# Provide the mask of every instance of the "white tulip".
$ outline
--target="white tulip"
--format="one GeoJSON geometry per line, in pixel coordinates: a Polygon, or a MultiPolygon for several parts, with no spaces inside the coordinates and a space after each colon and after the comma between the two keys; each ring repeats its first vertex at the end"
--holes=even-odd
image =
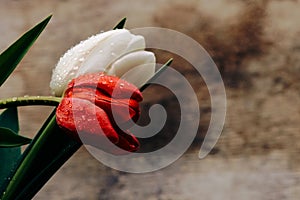
{"type": "Polygon", "coordinates": [[[66,52],[60,59],[56,67],[53,71],[50,87],[56,96],[61,96],[70,81],[74,78],[84,74],[98,72],[103,72],[109,75],[117,76],[140,87],[150,78],[155,74],[155,55],[151,52],[145,51],[145,41],[142,36],[131,34],[127,29],[118,29],[105,32],[91,37],[75,46],[66,52]]]}

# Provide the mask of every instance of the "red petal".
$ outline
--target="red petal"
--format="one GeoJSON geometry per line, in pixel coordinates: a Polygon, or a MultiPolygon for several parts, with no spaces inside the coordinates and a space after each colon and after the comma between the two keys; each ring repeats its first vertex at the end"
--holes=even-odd
{"type": "Polygon", "coordinates": [[[83,75],[75,79],[74,79],[69,83],[68,88],[77,87],[84,87],[93,88],[102,91],[102,93],[106,93],[108,96],[112,96],[113,94],[113,98],[126,98],[130,97],[138,101],[142,101],[142,95],[140,91],[132,84],[128,83],[128,82],[118,78],[118,77],[104,75],[103,73],[99,73],[95,74],[89,74],[83,75]]]}
{"type": "Polygon", "coordinates": [[[124,150],[131,152],[137,151],[139,149],[140,145],[139,141],[137,139],[133,134],[124,132],[122,131],[118,131],[119,135],[119,142],[115,144],[124,150]]]}
{"type": "Polygon", "coordinates": [[[133,85],[116,77],[110,76],[106,76],[101,73],[84,75],[72,80],[68,86],[64,98],[58,107],[56,113],[57,121],[58,125],[74,134],[74,136],[80,136],[80,138],[85,143],[103,149],[112,153],[122,153],[117,151],[112,152],[112,144],[103,138],[106,137],[113,143],[119,147],[127,151],[136,151],[139,147],[139,141],[132,134],[128,134],[119,128],[116,124],[117,121],[123,129],[130,119],[135,121],[138,119],[140,112],[138,102],[142,100],[141,92],[133,85]],[[112,109],[117,112],[112,115],[112,109]]]}
{"type": "Polygon", "coordinates": [[[69,98],[71,96],[74,98],[78,98],[87,100],[103,109],[111,117],[117,118],[118,123],[123,124],[128,122],[128,121],[132,119],[135,121],[139,118],[140,111],[139,107],[139,103],[136,100],[132,99],[114,99],[110,97],[106,96],[98,91],[93,91],[93,89],[89,88],[69,88],[66,92],[69,98]],[[115,112],[117,111],[113,117],[112,113],[112,108],[115,112]]]}
{"type": "Polygon", "coordinates": [[[105,111],[88,101],[80,99],[74,98],[64,98],[58,107],[56,113],[56,117],[58,125],[66,129],[67,129],[73,133],[86,134],[91,136],[106,137],[114,143],[118,142],[119,138],[117,133],[111,124],[109,118],[105,112],[105,111]]]}

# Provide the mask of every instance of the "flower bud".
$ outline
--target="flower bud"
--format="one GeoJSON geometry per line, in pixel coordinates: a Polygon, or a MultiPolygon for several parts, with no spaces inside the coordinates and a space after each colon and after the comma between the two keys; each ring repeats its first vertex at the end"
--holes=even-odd
{"type": "Polygon", "coordinates": [[[155,69],[155,55],[151,52],[145,51],[145,41],[143,36],[131,34],[127,29],[116,29],[93,36],[75,46],[66,52],[60,59],[56,67],[53,71],[52,77],[50,85],[52,92],[57,96],[61,96],[66,88],[68,83],[74,78],[84,74],[99,72],[103,72],[109,75],[121,77],[127,81],[133,83],[136,87],[141,87],[148,79],[154,75],[155,69]]]}

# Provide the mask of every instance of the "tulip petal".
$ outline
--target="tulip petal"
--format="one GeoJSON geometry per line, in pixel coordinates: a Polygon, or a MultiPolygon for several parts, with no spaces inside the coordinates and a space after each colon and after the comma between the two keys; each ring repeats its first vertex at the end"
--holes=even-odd
{"type": "Polygon", "coordinates": [[[89,101],[104,110],[108,116],[122,126],[122,128],[125,127],[126,123],[131,119],[135,121],[139,118],[140,111],[138,101],[137,101],[133,99],[114,99],[109,97],[105,95],[100,92],[92,90],[88,88],[73,88],[72,93],[69,97],[80,99],[84,99],[89,101]],[[114,116],[112,112],[112,111],[112,107],[115,111],[117,111],[114,116]]]}
{"type": "MultiPolygon", "coordinates": [[[[124,150],[131,152],[137,151],[139,149],[140,145],[140,144],[137,138],[132,134],[129,131],[125,132],[121,130],[119,132],[118,130],[119,138],[118,144],[117,142],[116,144],[117,146],[124,150]]],[[[121,151],[119,152],[115,152],[115,154],[123,154],[126,152],[121,151]]]]}
{"type": "Polygon", "coordinates": [[[140,111],[138,102],[142,100],[142,96],[138,89],[134,85],[116,77],[105,75],[102,73],[95,73],[91,74],[86,74],[74,79],[69,83],[64,96],[56,111],[56,119],[59,126],[72,134],[76,139],[80,139],[85,144],[91,145],[112,153],[118,154],[123,152],[113,148],[113,144],[129,152],[136,151],[139,147],[139,143],[136,137],[129,133],[127,129],[131,126],[130,120],[136,121],[139,117],[140,111]],[[110,141],[106,140],[107,137],[110,141]]]}
{"type": "Polygon", "coordinates": [[[126,54],[134,51],[141,50],[145,48],[145,41],[143,37],[131,34],[128,30],[124,29],[118,29],[105,32],[91,37],[86,40],[81,42],[66,52],[60,59],[56,67],[53,71],[52,78],[51,77],[50,87],[53,93],[57,96],[61,96],[68,83],[74,78],[80,75],[88,73],[108,71],[106,70],[110,68],[108,67],[119,58],[126,54]]]}
{"type": "Polygon", "coordinates": [[[61,96],[68,83],[74,78],[75,78],[77,72],[82,63],[86,58],[89,52],[98,45],[104,40],[111,35],[113,31],[109,31],[93,36],[92,36],[86,40],[82,41],[78,44],[72,48],[67,51],[60,59],[55,68],[53,71],[52,78],[51,77],[50,87],[53,93],[57,96],[61,96]]]}
{"type": "Polygon", "coordinates": [[[134,84],[135,86],[139,88],[140,87],[144,84],[154,75],[155,71],[155,57],[154,53],[147,51],[136,51],[138,52],[133,52],[126,55],[122,57],[114,63],[110,69],[107,73],[109,75],[113,75],[119,77],[123,78],[122,79],[134,84]]]}
{"type": "Polygon", "coordinates": [[[84,74],[97,72],[102,71],[107,71],[112,63],[113,63],[122,56],[130,52],[140,50],[145,48],[145,42],[143,36],[136,36],[132,34],[126,29],[121,29],[119,30],[115,30],[116,32],[105,40],[102,41],[101,45],[97,45],[89,54],[85,62],[83,62],[78,72],[77,76],[84,74]]]}
{"type": "MultiPolygon", "coordinates": [[[[78,132],[82,136],[88,135],[93,138],[98,137],[100,141],[104,137],[106,137],[114,143],[117,143],[119,139],[118,135],[112,126],[106,112],[92,103],[88,101],[83,99],[73,98],[64,98],[61,103],[57,109],[56,116],[57,122],[59,126],[73,133],[78,132]]],[[[86,140],[85,142],[90,142],[90,140],[86,140]]]]}
{"type": "Polygon", "coordinates": [[[73,88],[93,88],[95,93],[97,91],[95,90],[101,91],[106,93],[111,97],[116,98],[114,99],[125,98],[129,98],[134,99],[138,101],[142,101],[142,95],[138,88],[132,84],[124,80],[117,78],[119,77],[105,75],[102,73],[95,73],[91,74],[88,74],[80,76],[70,82],[67,89],[65,93],[67,96],[69,91],[73,90],[73,88]]]}

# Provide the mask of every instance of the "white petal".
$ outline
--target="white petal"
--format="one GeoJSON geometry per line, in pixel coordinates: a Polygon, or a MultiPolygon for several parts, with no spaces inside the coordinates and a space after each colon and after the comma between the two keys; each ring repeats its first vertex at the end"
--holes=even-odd
{"type": "Polygon", "coordinates": [[[133,52],[126,55],[122,57],[114,63],[113,64],[107,74],[117,76],[135,85],[139,88],[140,87],[144,84],[154,75],[155,71],[155,56],[152,52],[144,51],[136,51],[138,52],[133,52]]]}
{"type": "Polygon", "coordinates": [[[53,93],[57,96],[61,96],[68,83],[74,78],[82,74],[105,71],[112,63],[120,57],[130,52],[143,49],[145,48],[145,41],[142,36],[138,36],[131,34],[128,30],[124,29],[118,29],[105,32],[91,37],[86,40],[81,42],[66,52],[60,59],[56,67],[53,71],[52,78],[51,77],[50,87],[53,93]]]}
{"type": "Polygon", "coordinates": [[[109,31],[93,36],[92,36],[86,40],[82,41],[78,44],[72,48],[67,51],[60,59],[55,68],[53,72],[50,84],[50,88],[51,88],[53,93],[57,96],[61,96],[68,83],[76,76],[78,70],[82,63],[86,58],[88,54],[94,47],[98,45],[104,40],[116,32],[110,31],[109,31]]]}
{"type": "Polygon", "coordinates": [[[139,36],[132,35],[128,30],[124,29],[120,29],[118,32],[112,35],[106,39],[101,42],[101,45],[97,45],[89,54],[89,55],[86,59],[86,61],[82,63],[82,65],[79,70],[77,75],[102,71],[107,71],[110,65],[119,58],[129,52],[144,49],[145,47],[145,42],[143,37],[139,36]]]}

